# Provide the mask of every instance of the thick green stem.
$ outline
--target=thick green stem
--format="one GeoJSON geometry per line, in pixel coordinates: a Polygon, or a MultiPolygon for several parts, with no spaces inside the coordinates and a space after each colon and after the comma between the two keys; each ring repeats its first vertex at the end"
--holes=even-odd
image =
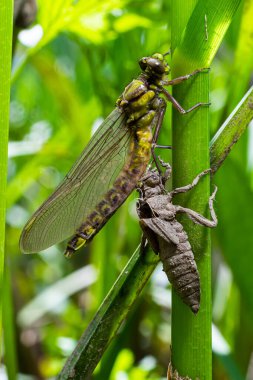
{"type": "MultiPolygon", "coordinates": [[[[2,293],[3,285],[4,259],[5,229],[6,196],[7,165],[8,136],[9,124],[9,113],[10,91],[11,53],[12,55],[12,28],[13,2],[9,0],[1,0],[0,5],[0,53],[1,57],[0,62],[0,120],[0,195],[0,292],[2,293]]],[[[0,342],[2,341],[1,337],[2,333],[2,294],[0,295],[0,342]]]]}
{"type": "MultiPolygon", "coordinates": [[[[194,379],[198,377],[202,379],[211,379],[212,358],[211,337],[211,288],[210,235],[209,231],[198,226],[194,226],[182,218],[182,222],[188,234],[196,259],[199,258],[198,265],[201,282],[201,302],[199,314],[195,317],[182,302],[174,292],[172,298],[172,365],[182,375],[187,375],[194,379]]],[[[173,188],[178,187],[190,182],[201,171],[209,166],[209,151],[208,146],[209,140],[208,107],[197,110],[190,114],[183,117],[175,110],[173,114],[173,188]]],[[[208,95],[209,85],[208,74],[202,74],[185,83],[173,89],[173,95],[186,110],[198,102],[208,102],[208,95]]],[[[191,194],[186,194],[178,199],[178,203],[204,214],[209,194],[209,181],[206,177],[191,194]]],[[[178,34],[181,32],[176,23],[172,23],[172,40],[179,40],[178,34]]],[[[182,5],[181,1],[174,3],[173,10],[177,16],[182,5]]],[[[180,75],[180,68],[179,73],[174,71],[173,77],[180,75]]]]}
{"type": "MultiPolygon", "coordinates": [[[[172,367],[177,370],[181,376],[188,376],[193,379],[199,378],[204,380],[212,380],[212,361],[211,328],[212,317],[211,306],[211,256],[210,231],[206,228],[195,225],[184,218],[179,219],[187,232],[198,266],[201,283],[201,298],[200,309],[196,317],[173,291],[172,296],[172,367]]],[[[180,115],[177,110],[173,110],[173,188],[179,187],[188,183],[199,173],[210,166],[209,151],[209,107],[202,107],[186,115],[180,115]]],[[[202,73],[172,89],[173,95],[184,108],[188,109],[199,102],[209,102],[209,73],[202,73]]],[[[192,192],[178,197],[176,203],[197,211],[206,216],[206,208],[210,192],[210,186],[209,177],[205,177],[192,192]]],[[[172,78],[186,73],[184,71],[192,71],[192,61],[188,58],[185,63],[188,67],[173,65],[172,78]]],[[[178,34],[182,32],[175,21],[172,25],[172,45],[174,39],[179,40],[178,34]]],[[[183,8],[183,2],[177,1],[173,6],[172,12],[178,15],[183,8]]],[[[203,67],[199,61],[195,68],[203,67]]]]}
{"type": "MultiPolygon", "coordinates": [[[[199,313],[195,317],[173,291],[172,304],[172,364],[181,376],[189,376],[193,379],[212,380],[212,356],[211,333],[212,314],[211,303],[211,254],[210,233],[208,229],[193,224],[182,218],[182,222],[188,235],[199,269],[201,288],[201,300],[199,313]]],[[[195,69],[209,66],[215,54],[227,28],[239,4],[239,1],[225,1],[221,2],[211,1],[198,1],[194,10],[190,17],[182,37],[182,27],[178,26],[177,18],[181,18],[186,9],[183,0],[178,0],[172,4],[172,45],[175,51],[173,58],[173,77],[189,73],[195,69]],[[177,47],[177,41],[181,41],[177,47]]],[[[178,187],[190,182],[200,172],[210,166],[209,149],[209,112],[208,107],[202,107],[182,117],[175,109],[173,116],[173,188],[178,187]]],[[[173,88],[173,95],[186,110],[199,102],[208,102],[209,92],[209,74],[204,72],[173,88]]],[[[191,193],[183,195],[175,202],[206,215],[210,188],[209,178],[207,176],[191,193]]]]}
{"type": "MultiPolygon", "coordinates": [[[[211,337],[211,322],[212,318],[211,307],[211,272],[210,231],[206,228],[195,225],[182,218],[182,222],[188,234],[190,242],[198,264],[201,282],[201,301],[199,313],[195,316],[173,292],[172,305],[172,363],[181,375],[187,375],[194,379],[198,377],[202,379],[211,379],[211,360],[212,356],[211,337]]],[[[190,183],[197,174],[210,166],[209,151],[209,136],[208,107],[203,107],[183,117],[175,110],[173,114],[173,188],[190,183]]],[[[186,109],[201,101],[208,102],[209,84],[209,73],[203,73],[191,81],[173,89],[174,96],[186,109]]],[[[177,199],[176,203],[197,211],[206,216],[208,200],[210,193],[210,186],[209,177],[205,177],[190,194],[186,194],[177,199]]]]}

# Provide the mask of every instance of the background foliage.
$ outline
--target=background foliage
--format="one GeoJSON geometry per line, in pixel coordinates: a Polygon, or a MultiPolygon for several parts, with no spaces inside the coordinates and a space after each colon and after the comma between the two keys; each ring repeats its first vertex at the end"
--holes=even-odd
{"type": "MultiPolygon", "coordinates": [[[[63,258],[64,245],[55,246],[38,255],[21,255],[18,246],[19,235],[26,220],[58,184],[90,138],[92,131],[111,110],[123,89],[138,73],[138,59],[156,51],[165,52],[170,48],[170,3],[166,1],[142,1],[112,0],[98,1],[41,0],[35,26],[19,33],[13,61],[13,78],[11,98],[9,160],[8,208],[6,236],[5,321],[5,362],[11,380],[25,373],[29,378],[44,379],[57,375],[105,296],[138,243],[141,235],[135,211],[136,194],[132,195],[90,245],[69,261],[63,258]]],[[[253,315],[253,291],[251,269],[253,265],[253,241],[252,226],[253,204],[253,152],[252,128],[248,129],[215,178],[219,190],[216,203],[219,225],[213,233],[213,328],[214,379],[240,379],[252,376],[253,331],[251,322],[253,315]]],[[[158,267],[134,309],[93,376],[95,380],[148,379],[165,379],[170,347],[170,288],[160,266],[158,267]]],[[[213,62],[211,73],[211,119],[212,135],[216,132],[247,90],[252,70],[253,38],[253,1],[244,0],[213,62]]],[[[170,122],[168,109],[160,141],[169,145],[170,122]]]]}

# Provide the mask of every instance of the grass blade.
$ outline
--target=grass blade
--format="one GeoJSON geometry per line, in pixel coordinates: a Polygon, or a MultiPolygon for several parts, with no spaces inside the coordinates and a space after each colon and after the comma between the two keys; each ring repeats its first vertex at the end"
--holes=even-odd
{"type": "Polygon", "coordinates": [[[12,290],[10,274],[10,269],[7,263],[5,266],[4,284],[3,289],[3,296],[4,310],[3,319],[4,341],[4,349],[5,353],[4,354],[5,364],[7,371],[9,380],[17,380],[17,359],[16,334],[14,313],[13,306],[12,290]]]}
{"type": "Polygon", "coordinates": [[[247,128],[249,123],[253,118],[253,85],[239,103],[230,115],[228,119],[224,123],[217,132],[213,138],[211,142],[210,152],[211,156],[211,164],[213,172],[216,172],[231,150],[239,139],[243,133],[247,128]]]}
{"type": "Polygon", "coordinates": [[[133,255],[113,286],[91,323],[84,333],[74,351],[67,361],[58,379],[62,380],[76,378],[88,379],[92,373],[110,342],[115,336],[119,327],[128,314],[130,310],[153,271],[159,260],[158,257],[149,251],[144,255],[140,256],[138,248],[133,255]]]}
{"type": "MultiPolygon", "coordinates": [[[[182,42],[176,51],[173,57],[173,64],[176,69],[176,72],[182,74],[191,72],[192,71],[199,67],[209,67],[229,26],[236,11],[240,3],[240,0],[232,0],[216,1],[208,0],[209,1],[199,0],[190,17],[188,15],[189,21],[185,28],[182,42]]],[[[183,1],[178,1],[173,4],[173,14],[183,13],[188,11],[183,1]]],[[[181,35],[181,31],[178,27],[176,20],[172,16],[172,45],[174,44],[173,40],[178,38],[177,33],[181,35]],[[176,31],[176,35],[174,36],[174,31],[176,31]]],[[[186,15],[184,19],[188,19],[186,15]]]]}
{"type": "MultiPolygon", "coordinates": [[[[13,6],[12,1],[2,0],[0,4],[0,50],[1,54],[0,77],[0,130],[1,134],[0,143],[0,232],[0,292],[2,292],[3,286],[4,260],[5,230],[6,195],[7,167],[8,132],[9,130],[9,114],[10,92],[10,79],[11,65],[12,43],[12,28],[13,6]]],[[[1,338],[2,334],[2,297],[0,293],[0,343],[2,340],[1,338]]]]}

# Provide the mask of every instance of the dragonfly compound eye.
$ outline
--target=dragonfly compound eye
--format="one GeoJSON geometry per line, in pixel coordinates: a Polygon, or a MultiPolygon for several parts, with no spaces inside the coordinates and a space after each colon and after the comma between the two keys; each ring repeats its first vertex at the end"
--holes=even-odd
{"type": "Polygon", "coordinates": [[[139,65],[142,70],[145,71],[147,67],[147,63],[148,57],[144,57],[139,60],[139,65]]]}
{"type": "Polygon", "coordinates": [[[166,66],[163,61],[158,60],[160,59],[153,58],[149,58],[148,63],[147,61],[148,66],[152,69],[152,71],[158,74],[164,74],[165,72],[166,66]]]}

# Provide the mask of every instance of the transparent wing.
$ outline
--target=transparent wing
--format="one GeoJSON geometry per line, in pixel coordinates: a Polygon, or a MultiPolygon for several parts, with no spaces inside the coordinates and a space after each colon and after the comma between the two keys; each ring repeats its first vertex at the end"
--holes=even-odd
{"type": "Polygon", "coordinates": [[[126,115],[116,108],[105,120],[95,133],[86,147],[63,181],[52,194],[33,215],[24,228],[20,240],[20,247],[23,252],[28,253],[40,251],[68,238],[74,234],[76,230],[90,213],[112,185],[115,179],[122,169],[126,160],[131,138],[131,133],[126,124],[126,115]]]}

